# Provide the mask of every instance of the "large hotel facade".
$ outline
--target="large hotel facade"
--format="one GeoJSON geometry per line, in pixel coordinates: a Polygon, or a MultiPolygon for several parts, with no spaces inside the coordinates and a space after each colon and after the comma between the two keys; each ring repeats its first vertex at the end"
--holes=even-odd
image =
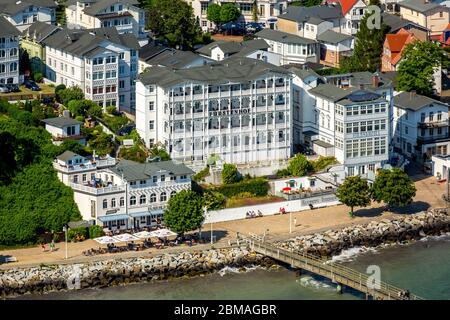
{"type": "Polygon", "coordinates": [[[179,70],[163,67],[151,67],[141,74],[136,85],[136,129],[149,148],[157,143],[164,144],[172,159],[193,163],[205,163],[210,156],[215,155],[220,157],[223,161],[231,163],[245,163],[290,158],[292,154],[292,122],[290,98],[291,74],[287,69],[257,60],[245,58],[230,58],[225,61],[208,65],[179,70]]]}

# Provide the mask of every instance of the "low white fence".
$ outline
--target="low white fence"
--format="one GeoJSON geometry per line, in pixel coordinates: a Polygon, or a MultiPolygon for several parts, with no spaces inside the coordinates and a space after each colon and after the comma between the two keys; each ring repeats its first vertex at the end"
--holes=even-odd
{"type": "Polygon", "coordinates": [[[327,194],[319,196],[296,200],[278,202],[234,208],[222,209],[221,210],[209,211],[206,216],[204,223],[213,223],[236,220],[245,219],[247,211],[253,211],[258,214],[258,210],[265,216],[273,215],[279,213],[281,207],[284,207],[287,213],[306,210],[310,210],[310,203],[316,208],[336,205],[340,203],[334,194],[327,194]]]}

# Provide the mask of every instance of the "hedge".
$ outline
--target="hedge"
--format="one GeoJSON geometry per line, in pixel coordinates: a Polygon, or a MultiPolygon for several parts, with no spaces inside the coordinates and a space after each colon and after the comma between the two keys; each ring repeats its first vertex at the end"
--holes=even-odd
{"type": "Polygon", "coordinates": [[[254,178],[256,179],[244,180],[236,183],[225,185],[218,187],[212,189],[211,191],[218,192],[229,198],[237,195],[241,193],[248,192],[256,196],[267,196],[269,189],[269,185],[267,180],[263,178],[254,178]]]}

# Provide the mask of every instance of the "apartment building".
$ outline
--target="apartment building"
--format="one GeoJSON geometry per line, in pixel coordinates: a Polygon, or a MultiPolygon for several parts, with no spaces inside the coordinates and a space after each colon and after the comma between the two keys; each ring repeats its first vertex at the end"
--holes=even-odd
{"type": "Polygon", "coordinates": [[[356,35],[360,27],[360,22],[365,14],[367,8],[367,4],[362,0],[333,0],[329,2],[335,2],[340,4],[342,14],[344,18],[341,24],[341,28],[340,32],[350,35],[356,35]]]}
{"type": "Polygon", "coordinates": [[[66,151],[54,160],[53,166],[57,173],[59,179],[74,191],[74,199],[84,220],[92,222],[110,230],[137,228],[156,225],[158,220],[163,220],[163,212],[170,198],[182,190],[190,190],[193,171],[184,165],[169,161],[146,163],[138,163],[127,160],[118,161],[110,157],[83,157],[70,151],[66,151]]]}
{"type": "Polygon", "coordinates": [[[0,15],[0,83],[3,84],[9,83],[12,84],[19,84],[19,38],[20,34],[19,30],[4,17],[0,15]]]}
{"type": "Polygon", "coordinates": [[[113,27],[116,28],[119,34],[130,33],[134,34],[138,39],[147,38],[145,30],[145,10],[139,7],[139,2],[136,0],[68,0],[66,9],[67,23],[68,28],[78,28],[89,29],[113,27]]]}
{"type": "Polygon", "coordinates": [[[395,34],[387,34],[384,42],[383,49],[382,58],[381,56],[382,66],[381,71],[396,71],[400,63],[402,57],[402,53],[405,47],[409,44],[418,40],[414,35],[403,29],[401,29],[395,34]]]}
{"type": "Polygon", "coordinates": [[[277,30],[268,29],[264,29],[255,34],[257,37],[266,41],[269,46],[268,52],[278,54],[280,57],[280,65],[295,63],[300,64],[307,62],[313,62],[315,63],[319,62],[320,50],[319,44],[317,41],[277,30]]]}
{"type": "Polygon", "coordinates": [[[448,7],[426,0],[405,0],[398,3],[400,10],[400,16],[404,19],[411,21],[420,25],[425,28],[429,29],[431,35],[437,35],[443,32],[450,21],[450,12],[448,7]]]}
{"type": "Polygon", "coordinates": [[[391,82],[380,75],[367,72],[344,74],[326,77],[320,77],[309,70],[305,77],[294,77],[293,92],[297,92],[301,115],[302,131],[300,138],[301,142],[310,146],[320,155],[327,156],[334,156],[344,167],[347,175],[362,175],[368,177],[385,164],[389,158],[390,124],[391,103],[393,90],[391,82]]]}
{"type": "Polygon", "coordinates": [[[172,159],[197,164],[204,164],[212,154],[218,156],[224,161],[230,163],[248,163],[267,160],[288,159],[292,154],[292,121],[290,100],[291,88],[291,76],[288,70],[257,60],[245,58],[230,58],[222,61],[203,66],[177,70],[164,67],[151,67],[139,76],[137,83],[136,128],[140,136],[148,147],[160,142],[165,146],[172,159]]]}
{"type": "Polygon", "coordinates": [[[410,158],[416,159],[420,162],[431,158],[432,155],[448,155],[450,151],[449,120],[449,108],[447,104],[412,92],[402,92],[394,97],[393,120],[394,135],[392,143],[395,149],[410,158]]]}
{"type": "Polygon", "coordinates": [[[46,78],[47,82],[55,84],[64,84],[70,87],[77,86],[83,89],[86,98],[91,100],[103,107],[114,106],[118,109],[133,113],[135,105],[135,86],[134,81],[137,76],[139,43],[133,34],[119,34],[115,28],[103,28],[91,30],[72,30],[65,28],[52,35],[43,41],[45,45],[47,70],[46,78]]]}
{"type": "Polygon", "coordinates": [[[56,16],[55,14],[57,6],[56,1],[50,0],[0,0],[0,15],[2,15],[17,28],[22,31],[33,23],[38,21],[50,24],[56,24],[56,16]]]}
{"type": "MultiPolygon", "coordinates": [[[[193,7],[194,14],[199,20],[200,25],[204,31],[208,31],[209,29],[214,28],[214,23],[213,23],[207,19],[207,9],[210,4],[216,3],[221,5],[227,3],[234,3],[241,11],[242,15],[240,20],[246,22],[254,22],[254,11],[253,7],[256,1],[252,0],[239,0],[231,2],[224,0],[184,0],[193,7]]],[[[275,28],[274,27],[278,16],[284,12],[288,6],[289,1],[285,0],[259,0],[256,2],[257,10],[257,21],[255,22],[265,23],[267,27],[275,28]]]]}

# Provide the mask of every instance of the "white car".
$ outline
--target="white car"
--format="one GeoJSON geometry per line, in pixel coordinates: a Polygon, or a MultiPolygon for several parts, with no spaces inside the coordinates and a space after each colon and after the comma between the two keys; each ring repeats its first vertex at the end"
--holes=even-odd
{"type": "Polygon", "coordinates": [[[10,89],[4,84],[0,84],[0,93],[9,93],[10,91],[10,89]]]}

